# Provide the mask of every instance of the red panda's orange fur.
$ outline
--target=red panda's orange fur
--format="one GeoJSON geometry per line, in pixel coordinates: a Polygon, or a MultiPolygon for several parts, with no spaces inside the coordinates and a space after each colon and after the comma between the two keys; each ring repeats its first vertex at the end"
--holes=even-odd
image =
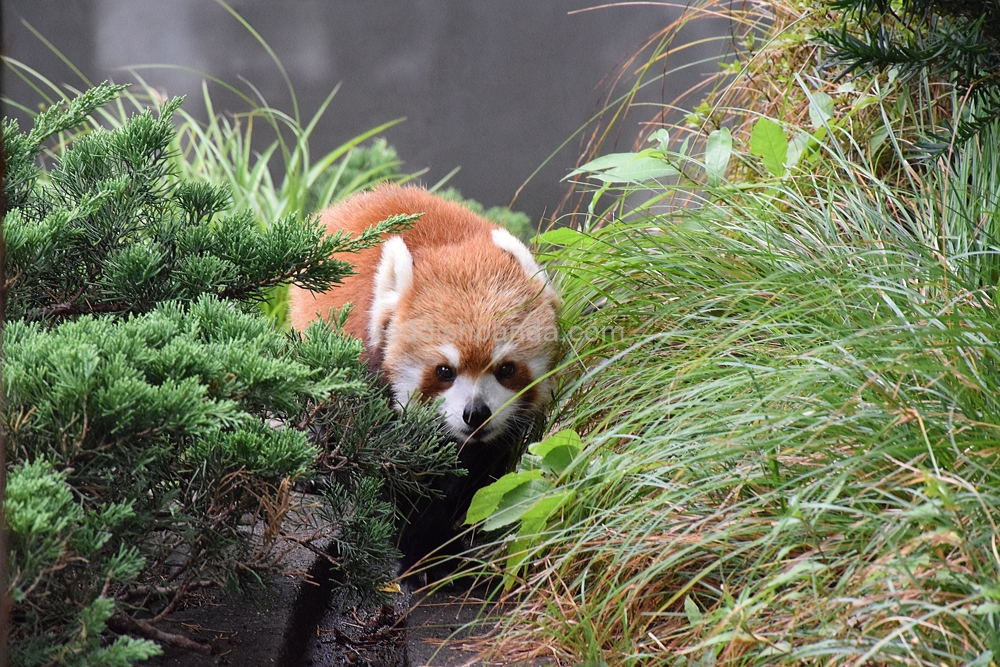
{"type": "MultiPolygon", "coordinates": [[[[415,225],[400,235],[412,257],[414,289],[403,296],[397,307],[395,324],[432,327],[437,335],[448,325],[461,326],[477,333],[454,341],[467,371],[482,374],[496,361],[482,338],[492,339],[492,332],[519,332],[515,344],[521,358],[549,358],[549,370],[556,354],[556,314],[559,302],[542,274],[529,276],[515,257],[494,243],[493,232],[499,228],[463,206],[415,187],[386,186],[355,196],[323,213],[322,220],[329,234],[342,229],[355,235],[397,213],[423,213],[415,225]]],[[[423,336],[412,336],[375,349],[370,337],[374,280],[383,253],[380,245],[356,254],[344,253],[338,257],[355,265],[355,274],[324,294],[315,294],[293,287],[290,294],[290,317],[293,328],[301,331],[314,318],[353,303],[344,330],[363,340],[372,365],[388,374],[390,382],[402,363],[421,361],[431,368],[442,355],[423,336]]],[[[544,397],[538,393],[537,377],[520,372],[511,387],[526,393],[521,400],[536,406],[544,397]]],[[[441,387],[430,375],[418,387],[424,398],[435,398],[441,387]]]]}
{"type": "MultiPolygon", "coordinates": [[[[323,212],[320,220],[330,234],[340,230],[356,235],[395,214],[424,213],[419,223],[401,235],[412,254],[419,253],[422,249],[450,245],[476,237],[487,237],[495,226],[461,205],[430,194],[424,189],[413,187],[382,186],[378,189],[356,195],[323,212]]],[[[372,298],[373,279],[381,257],[381,246],[375,246],[359,253],[341,253],[336,257],[354,265],[354,274],[344,279],[342,284],[325,293],[316,294],[293,286],[290,290],[289,316],[292,327],[300,331],[319,315],[326,317],[331,306],[339,310],[347,303],[354,304],[344,330],[366,342],[368,321],[372,298]]]]}
{"type": "Polygon", "coordinates": [[[556,360],[558,299],[526,247],[507,233],[464,207],[415,187],[382,186],[371,192],[356,195],[322,214],[322,222],[330,234],[342,229],[354,235],[395,214],[423,213],[411,229],[359,254],[344,254],[338,258],[353,263],[356,273],[326,293],[315,294],[293,287],[289,298],[292,327],[301,331],[315,318],[353,303],[345,329],[364,341],[369,364],[383,373],[400,407],[414,396],[443,399],[438,407],[453,439],[460,443],[459,460],[468,473],[465,477],[449,475],[435,482],[439,497],[418,502],[400,536],[403,570],[443,545],[454,544],[473,492],[508,471],[517,452],[517,443],[550,397],[548,375],[556,360]],[[406,290],[387,290],[388,276],[400,276],[406,290]],[[474,334],[449,336],[448,329],[464,325],[474,334]],[[440,369],[451,368],[455,374],[450,381],[440,369]]]}

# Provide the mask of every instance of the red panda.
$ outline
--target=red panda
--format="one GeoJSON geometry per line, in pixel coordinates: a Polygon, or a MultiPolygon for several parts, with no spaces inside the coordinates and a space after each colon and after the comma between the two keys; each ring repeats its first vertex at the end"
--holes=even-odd
{"type": "Polygon", "coordinates": [[[354,235],[395,214],[423,214],[410,229],[358,254],[344,254],[339,258],[354,264],[356,273],[326,293],[316,294],[294,287],[290,291],[289,311],[292,327],[301,331],[315,318],[353,303],[344,329],[363,340],[367,361],[387,382],[399,409],[414,399],[441,399],[439,410],[450,436],[459,446],[459,461],[468,474],[462,477],[451,475],[436,483],[439,496],[416,504],[399,536],[402,572],[441,546],[452,553],[467,507],[475,491],[508,471],[521,439],[551,397],[550,374],[559,349],[557,322],[560,300],[526,246],[506,231],[462,206],[415,187],[383,186],[354,196],[323,213],[321,219],[329,234],[342,229],[354,235]]]}
{"type": "Polygon", "coordinates": [[[356,273],[328,292],[319,295],[292,287],[289,308],[292,327],[299,331],[318,316],[352,302],[345,330],[363,340],[369,364],[384,375],[399,407],[418,395],[424,400],[442,398],[441,412],[451,436],[459,442],[487,442],[504,438],[536,414],[549,398],[550,384],[546,377],[555,363],[558,346],[557,314],[560,301],[528,249],[511,234],[464,207],[416,187],[382,186],[371,192],[360,193],[321,214],[328,233],[343,230],[355,234],[395,214],[423,213],[413,227],[364,252],[339,257],[354,264],[356,273]]]}

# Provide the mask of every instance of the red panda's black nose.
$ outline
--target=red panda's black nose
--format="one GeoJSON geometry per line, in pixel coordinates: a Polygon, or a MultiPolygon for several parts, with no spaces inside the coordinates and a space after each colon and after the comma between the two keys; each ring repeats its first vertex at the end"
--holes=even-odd
{"type": "Polygon", "coordinates": [[[474,429],[480,428],[491,416],[491,412],[488,406],[484,402],[476,401],[466,406],[463,412],[463,419],[467,425],[474,429]]]}

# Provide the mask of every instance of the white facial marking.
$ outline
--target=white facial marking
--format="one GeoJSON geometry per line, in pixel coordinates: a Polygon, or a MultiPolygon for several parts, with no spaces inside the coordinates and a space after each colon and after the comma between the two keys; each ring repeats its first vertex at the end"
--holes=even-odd
{"type": "Polygon", "coordinates": [[[369,346],[376,349],[382,345],[382,328],[395,312],[400,298],[411,288],[413,280],[413,259],[401,237],[393,236],[383,244],[381,257],[375,277],[373,297],[368,326],[369,346]]]}
{"type": "Polygon", "coordinates": [[[536,379],[540,378],[550,371],[551,366],[549,357],[546,355],[542,356],[536,357],[527,361],[526,364],[530,370],[532,378],[536,379]]]}
{"type": "Polygon", "coordinates": [[[453,344],[441,344],[438,349],[452,367],[452,368],[457,370],[459,366],[460,357],[458,349],[453,344]]]}
{"type": "Polygon", "coordinates": [[[450,388],[443,392],[442,396],[444,400],[440,407],[441,412],[450,431],[459,439],[463,439],[469,435],[469,430],[463,419],[463,415],[465,408],[476,395],[476,384],[474,380],[466,375],[459,375],[450,388]]]}
{"type": "Polygon", "coordinates": [[[515,393],[502,386],[492,374],[484,375],[480,378],[479,387],[479,398],[485,402],[494,416],[489,425],[493,428],[501,427],[506,420],[506,417],[509,413],[511,405],[507,405],[509,400],[515,396],[515,393]]]}
{"type": "Polygon", "coordinates": [[[552,393],[553,377],[545,377],[552,368],[551,360],[548,355],[544,355],[528,360],[526,364],[530,370],[532,379],[538,382],[535,384],[537,401],[543,403],[552,397],[552,393]]]}
{"type": "Polygon", "coordinates": [[[422,381],[424,369],[423,365],[406,365],[397,369],[391,382],[394,396],[396,400],[396,409],[402,409],[412,399],[418,391],[422,381]]]}
{"type": "Polygon", "coordinates": [[[474,433],[476,437],[486,442],[504,431],[512,410],[512,403],[508,404],[514,393],[501,386],[492,375],[485,375],[480,378],[475,379],[467,375],[459,375],[452,386],[441,395],[444,400],[441,406],[441,412],[449,429],[455,437],[461,441],[473,436],[473,430],[464,420],[464,410],[475,401],[482,401],[490,410],[491,416],[487,422],[474,433]]]}

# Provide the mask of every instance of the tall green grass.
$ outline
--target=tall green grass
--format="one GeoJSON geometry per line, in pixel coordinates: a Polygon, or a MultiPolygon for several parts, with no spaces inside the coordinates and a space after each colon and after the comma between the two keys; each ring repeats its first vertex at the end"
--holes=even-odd
{"type": "MultiPolygon", "coordinates": [[[[904,91],[837,98],[831,116],[809,121],[810,85],[824,74],[803,66],[802,76],[788,75],[785,112],[772,117],[789,139],[806,132],[810,148],[785,176],[773,176],[750,141],[757,119],[782,107],[748,94],[736,78],[728,98],[705,112],[734,128],[728,180],[706,181],[704,135],[674,141],[661,159],[674,176],[625,179],[591,165],[581,169],[581,201],[593,208],[570,219],[573,231],[550,232],[547,259],[563,292],[569,349],[553,428],[577,430],[586,446],[540,495],[560,501],[546,525],[500,541],[507,557],[485,562],[486,571],[503,572],[514,611],[498,626],[496,651],[508,659],[549,656],[564,664],[626,665],[819,664],[990,665],[1000,650],[1000,467],[1000,340],[997,286],[1000,123],[935,165],[916,163],[910,151],[921,125],[942,108],[904,91]],[[602,191],[619,197],[605,209],[593,195],[602,191]]],[[[521,467],[538,467],[540,461],[528,455],[521,467]]]]}
{"type": "MultiPolygon", "coordinates": [[[[175,175],[190,182],[207,182],[228,187],[232,196],[232,209],[251,209],[264,224],[288,214],[307,215],[376,182],[387,180],[403,182],[419,174],[399,174],[400,160],[382,138],[363,145],[403,119],[398,119],[375,127],[318,156],[314,155],[311,144],[317,124],[327,113],[336,93],[332,91],[308,121],[299,118],[296,101],[294,112],[287,112],[268,105],[262,98],[255,98],[219,80],[206,78],[202,85],[202,103],[207,121],[199,121],[191,109],[194,101],[189,99],[178,113],[178,135],[171,147],[175,175]],[[246,104],[245,112],[233,113],[217,110],[209,87],[209,82],[236,95],[246,104]]],[[[120,127],[130,115],[152,106],[160,106],[166,99],[134,71],[134,88],[121,98],[116,106],[105,109],[89,123],[120,127]]],[[[42,107],[65,103],[80,91],[70,86],[59,86],[29,66],[6,57],[3,62],[12,74],[28,82],[38,94],[42,107]]],[[[71,140],[72,136],[60,136],[51,150],[58,152],[71,140]]],[[[33,114],[34,110],[17,101],[5,98],[4,102],[33,114]]]]}
{"type": "Polygon", "coordinates": [[[942,220],[940,203],[957,180],[942,178],[913,199],[852,168],[856,182],[770,183],[750,192],[720,192],[700,208],[609,225],[556,252],[566,303],[595,305],[595,310],[568,314],[596,336],[578,342],[571,365],[580,370],[566,390],[557,421],[584,433],[587,446],[555,487],[575,497],[541,536],[515,591],[523,606],[503,640],[571,661],[598,658],[616,664],[791,661],[934,664],[985,661],[1000,648],[997,529],[1000,518],[1000,477],[997,473],[1000,381],[995,284],[981,280],[984,250],[962,245],[976,222],[949,210],[942,220]],[[625,329],[624,340],[601,340],[601,333],[625,329]]]}

